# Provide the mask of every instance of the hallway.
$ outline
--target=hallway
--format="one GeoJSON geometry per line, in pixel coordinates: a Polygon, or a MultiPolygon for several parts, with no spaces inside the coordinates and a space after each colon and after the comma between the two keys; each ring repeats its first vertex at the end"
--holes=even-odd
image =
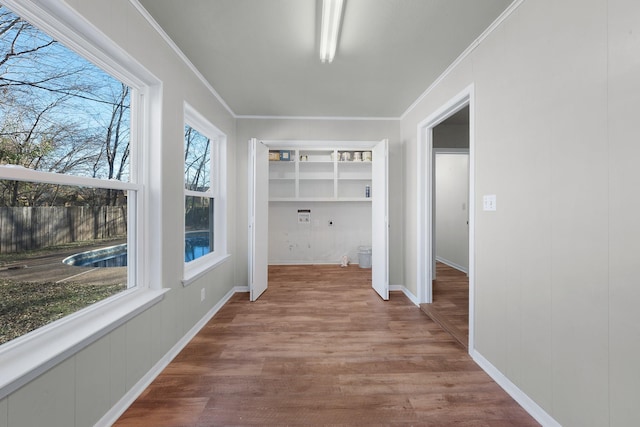
{"type": "Polygon", "coordinates": [[[420,308],[435,322],[440,325],[443,329],[449,333],[466,349],[468,348],[469,330],[469,280],[467,274],[440,262],[436,262],[436,278],[433,282],[432,292],[433,302],[429,304],[420,304],[420,308]]]}

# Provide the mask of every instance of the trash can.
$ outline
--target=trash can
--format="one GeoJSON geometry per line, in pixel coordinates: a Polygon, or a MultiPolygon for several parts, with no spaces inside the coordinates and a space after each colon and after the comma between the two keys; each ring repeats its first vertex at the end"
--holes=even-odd
{"type": "Polygon", "coordinates": [[[371,268],[372,260],[372,248],[368,246],[360,246],[358,251],[359,263],[359,267],[362,268],[371,268]]]}

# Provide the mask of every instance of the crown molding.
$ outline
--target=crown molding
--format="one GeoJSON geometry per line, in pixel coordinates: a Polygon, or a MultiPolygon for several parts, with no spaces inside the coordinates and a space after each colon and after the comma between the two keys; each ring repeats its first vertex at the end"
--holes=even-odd
{"type": "Polygon", "coordinates": [[[485,39],[499,27],[501,23],[505,21],[525,0],[516,0],[508,6],[492,23],[489,27],[482,32],[480,36],[473,41],[445,70],[407,109],[400,117],[401,121],[416,108],[419,103],[423,101],[426,96],[433,90],[465,59],[479,46],[484,39],[485,39]]]}
{"type": "Polygon", "coordinates": [[[220,95],[199,71],[143,6],[140,4],[139,0],[129,0],[129,1],[192,71],[224,107],[235,119],[278,120],[333,120],[356,121],[398,121],[402,120],[415,109],[420,102],[427,96],[465,59],[504,21],[526,0],[516,0],[505,9],[480,36],[475,39],[445,70],[405,111],[400,117],[356,117],[334,116],[285,116],[237,115],[228,105],[220,95]]]}
{"type": "Polygon", "coordinates": [[[398,121],[402,119],[399,117],[359,117],[337,116],[271,116],[249,115],[237,115],[236,118],[239,119],[271,120],[324,120],[328,121],[333,120],[340,121],[338,120],[347,121],[398,121]]]}
{"type": "Polygon", "coordinates": [[[138,0],[128,0],[164,40],[196,76],[200,80],[229,113],[232,117],[236,118],[238,117],[226,102],[194,65],[162,28],[142,5],[138,0]]]}

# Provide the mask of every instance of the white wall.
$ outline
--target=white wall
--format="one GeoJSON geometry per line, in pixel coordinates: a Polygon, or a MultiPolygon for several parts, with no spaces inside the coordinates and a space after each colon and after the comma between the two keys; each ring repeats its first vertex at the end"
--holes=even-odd
{"type": "Polygon", "coordinates": [[[358,246],[371,246],[372,239],[371,204],[364,202],[271,202],[269,208],[269,264],[340,264],[342,257],[346,254],[352,263],[358,263],[358,246]],[[311,211],[311,222],[300,224],[297,219],[298,209],[307,209],[311,211]],[[330,220],[334,225],[329,225],[330,220]]]}
{"type": "Polygon", "coordinates": [[[389,139],[389,182],[390,252],[390,284],[404,285],[402,243],[404,228],[402,217],[402,207],[404,192],[402,169],[404,161],[398,120],[352,120],[296,119],[256,119],[240,118],[237,122],[237,181],[238,194],[237,217],[237,250],[238,260],[236,272],[237,284],[246,286],[248,269],[247,264],[247,184],[248,140],[253,137],[266,140],[361,141],[378,141],[386,138],[389,139]]]}
{"type": "Polygon", "coordinates": [[[185,100],[228,136],[228,171],[229,195],[227,208],[229,251],[234,254],[235,232],[235,120],[164,42],[128,0],[68,0],[70,7],[81,14],[86,23],[96,27],[162,81],[161,110],[154,127],[161,129],[152,143],[149,166],[158,180],[149,185],[150,208],[149,213],[162,231],[152,236],[157,242],[157,257],[152,260],[154,272],[162,287],[171,289],[161,302],[125,323],[110,333],[72,355],[67,359],[0,401],[0,426],[92,426],[133,387],[234,285],[234,257],[185,288],[181,284],[183,265],[181,246],[174,243],[183,240],[183,202],[183,106],[185,100]],[[199,291],[206,288],[207,298],[201,304],[199,291]]]}
{"type": "Polygon", "coordinates": [[[461,271],[468,272],[469,262],[469,237],[468,214],[469,172],[469,153],[464,154],[436,153],[435,158],[435,252],[436,259],[461,271]]]}
{"type": "Polygon", "coordinates": [[[402,136],[405,147],[405,179],[407,190],[405,209],[405,277],[407,285],[415,288],[417,263],[415,235],[417,227],[416,206],[410,194],[416,194],[416,125],[470,84],[475,86],[475,227],[475,350],[563,426],[627,426],[640,424],[637,355],[640,351],[640,328],[634,307],[640,299],[637,272],[640,256],[640,201],[636,191],[640,180],[637,108],[640,103],[640,2],[629,0],[595,0],[583,1],[525,0],[514,13],[464,59],[402,119],[402,136]],[[497,194],[497,212],[481,211],[483,194],[497,194]]]}

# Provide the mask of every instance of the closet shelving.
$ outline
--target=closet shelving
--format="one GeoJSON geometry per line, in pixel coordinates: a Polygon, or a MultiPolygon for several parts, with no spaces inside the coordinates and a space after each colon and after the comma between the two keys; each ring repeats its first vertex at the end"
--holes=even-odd
{"type": "Polygon", "coordinates": [[[329,201],[370,202],[374,190],[371,186],[372,182],[372,162],[370,150],[357,150],[342,148],[298,148],[285,147],[276,149],[270,148],[269,175],[269,200],[273,202],[300,201],[329,201]],[[367,186],[370,190],[367,196],[367,186]]]}

